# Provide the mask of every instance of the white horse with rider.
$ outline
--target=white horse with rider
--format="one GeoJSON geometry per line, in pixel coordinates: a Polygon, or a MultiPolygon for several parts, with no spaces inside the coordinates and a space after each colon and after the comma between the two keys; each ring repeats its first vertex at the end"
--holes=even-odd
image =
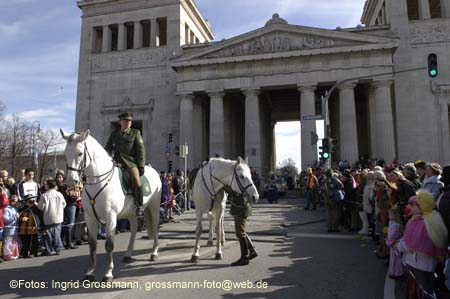
{"type": "MultiPolygon", "coordinates": [[[[96,262],[97,235],[100,224],[104,224],[106,228],[106,238],[105,247],[108,259],[108,268],[102,281],[113,281],[113,259],[114,239],[117,219],[128,219],[130,223],[131,235],[127,250],[123,262],[131,262],[137,230],[137,223],[135,205],[132,197],[125,194],[121,186],[121,181],[118,168],[106,151],[90,134],[89,130],[82,133],[75,133],[69,134],[61,130],[61,135],[67,142],[65,150],[65,156],[68,170],[66,183],[75,185],[83,184],[82,200],[89,237],[90,259],[90,264],[85,274],[84,280],[94,281],[96,262]]],[[[158,256],[159,212],[161,196],[161,181],[158,173],[151,166],[145,166],[145,174],[150,186],[150,194],[144,197],[143,203],[145,224],[149,238],[154,240],[150,261],[156,260],[158,256]]]]}
{"type": "Polygon", "coordinates": [[[191,189],[191,197],[195,203],[196,221],[196,240],[191,262],[198,262],[200,247],[199,243],[202,230],[202,218],[204,213],[208,213],[210,229],[209,230],[209,239],[207,245],[213,245],[213,229],[216,234],[216,250],[215,259],[219,260],[223,259],[222,247],[225,241],[224,222],[224,215],[227,197],[224,188],[230,188],[234,191],[245,196],[246,200],[258,201],[259,197],[257,189],[253,183],[250,169],[248,165],[248,161],[239,157],[236,161],[219,158],[212,158],[208,161],[203,162],[195,176],[194,181],[190,183],[191,189]]]}

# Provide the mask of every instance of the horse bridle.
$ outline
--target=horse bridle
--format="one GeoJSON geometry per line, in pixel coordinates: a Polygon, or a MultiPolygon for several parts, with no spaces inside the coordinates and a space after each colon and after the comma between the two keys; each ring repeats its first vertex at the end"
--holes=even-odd
{"type": "Polygon", "coordinates": [[[106,189],[110,182],[113,177],[115,166],[116,166],[113,160],[113,164],[112,169],[105,173],[100,175],[94,176],[88,176],[84,173],[87,167],[87,161],[86,157],[89,156],[90,161],[92,162],[92,158],[89,152],[87,147],[86,142],[83,142],[84,147],[83,160],[82,165],[78,169],[71,167],[66,162],[66,166],[68,170],[75,171],[77,172],[81,180],[80,184],[84,179],[91,178],[99,178],[104,177],[104,178],[95,183],[89,183],[85,182],[84,185],[95,185],[100,184],[106,180],[108,180],[105,185],[100,188],[94,196],[91,195],[85,187],[84,190],[89,199],[94,215],[98,223],[103,224],[100,220],[95,209],[95,205],[97,197],[106,189]]]}
{"type": "MultiPolygon", "coordinates": [[[[206,182],[204,181],[205,186],[207,190],[214,199],[216,195],[218,194],[214,191],[214,186],[212,180],[213,178],[220,183],[225,186],[229,186],[232,190],[232,185],[234,180],[236,179],[236,183],[238,186],[242,196],[248,197],[247,189],[254,185],[251,183],[244,187],[237,174],[237,166],[240,162],[236,162],[234,166],[233,175],[231,179],[230,184],[226,184],[220,180],[220,179],[213,175],[211,167],[211,163],[209,163],[209,167],[210,175],[211,186],[213,190],[213,192],[211,192],[207,186],[206,182]]],[[[202,168],[202,178],[203,176],[203,166],[202,168]]]]}
{"type": "Polygon", "coordinates": [[[88,176],[84,173],[87,167],[87,158],[85,157],[89,156],[90,161],[92,161],[92,158],[89,152],[87,147],[86,142],[83,142],[84,147],[83,160],[82,164],[81,165],[78,169],[76,168],[70,167],[66,160],[66,166],[67,170],[76,171],[81,179],[86,178],[84,179],[91,178],[97,178],[106,177],[95,183],[84,183],[84,185],[94,185],[99,184],[108,179],[109,175],[113,173],[115,165],[114,161],[113,164],[112,169],[105,173],[100,175],[94,176],[88,176]]]}

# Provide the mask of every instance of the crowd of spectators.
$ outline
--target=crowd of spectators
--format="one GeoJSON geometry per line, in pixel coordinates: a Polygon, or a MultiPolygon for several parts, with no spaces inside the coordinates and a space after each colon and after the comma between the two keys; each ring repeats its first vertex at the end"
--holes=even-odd
{"type": "Polygon", "coordinates": [[[341,161],[332,168],[326,170],[320,167],[308,169],[306,181],[306,210],[315,209],[317,202],[324,201],[326,210],[326,223],[328,232],[333,233],[345,231],[354,232],[372,237],[377,247],[376,258],[389,260],[389,277],[395,281],[396,289],[396,298],[447,298],[450,285],[450,265],[445,268],[447,275],[443,272],[450,250],[449,244],[450,216],[450,165],[443,168],[438,164],[421,161],[400,165],[396,160],[387,166],[384,161],[359,163],[352,168],[345,161],[341,161]]]}

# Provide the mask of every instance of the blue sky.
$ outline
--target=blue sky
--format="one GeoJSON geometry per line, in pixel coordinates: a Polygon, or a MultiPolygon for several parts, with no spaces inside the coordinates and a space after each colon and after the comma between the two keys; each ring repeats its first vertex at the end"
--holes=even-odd
{"type": "MultiPolygon", "coordinates": [[[[54,129],[63,128],[67,131],[74,131],[79,44],[81,23],[80,13],[75,0],[0,0],[0,99],[8,108],[7,114],[19,113],[29,121],[39,121],[44,129],[54,129]]],[[[359,20],[365,0],[286,0],[229,0],[225,1],[205,0],[196,0],[199,9],[210,22],[217,40],[234,36],[264,26],[265,22],[276,12],[291,24],[325,28],[353,27],[359,24],[359,20]]],[[[278,135],[278,143],[283,143],[284,138],[299,138],[298,124],[292,126],[286,125],[278,135]]],[[[287,150],[283,148],[277,150],[279,160],[295,155],[294,160],[299,161],[298,147],[287,150]]]]}

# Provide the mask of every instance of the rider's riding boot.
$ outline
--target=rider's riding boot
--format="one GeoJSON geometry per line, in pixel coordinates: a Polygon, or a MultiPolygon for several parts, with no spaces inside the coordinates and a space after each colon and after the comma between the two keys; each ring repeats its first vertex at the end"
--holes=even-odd
{"type": "Polygon", "coordinates": [[[256,258],[258,255],[251,240],[247,234],[245,237],[247,242],[249,251],[249,255],[248,259],[250,260],[256,258]]]}
{"type": "Polygon", "coordinates": [[[135,189],[135,202],[137,206],[136,211],[136,216],[138,217],[142,217],[144,216],[143,203],[143,193],[141,188],[139,187],[135,189]]]}
{"type": "Polygon", "coordinates": [[[241,256],[240,259],[235,262],[234,262],[230,265],[235,266],[244,266],[249,264],[248,253],[248,246],[247,239],[244,237],[240,237],[239,239],[241,252],[241,256]]]}

